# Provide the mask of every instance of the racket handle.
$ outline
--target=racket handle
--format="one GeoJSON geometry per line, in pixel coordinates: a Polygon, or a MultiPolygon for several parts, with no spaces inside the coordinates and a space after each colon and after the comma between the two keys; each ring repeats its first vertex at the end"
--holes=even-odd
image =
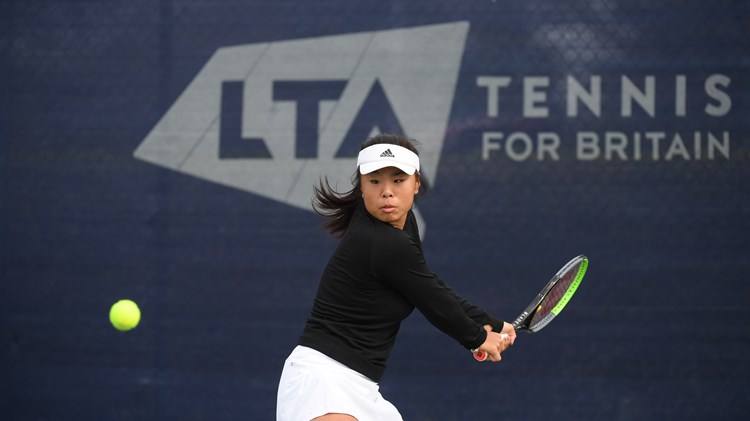
{"type": "MultiPolygon", "coordinates": [[[[476,360],[481,362],[487,360],[488,356],[488,354],[486,351],[478,349],[479,350],[474,351],[473,353],[474,357],[476,360]]],[[[500,337],[504,339],[508,337],[508,335],[504,333],[502,333],[500,337]]]]}

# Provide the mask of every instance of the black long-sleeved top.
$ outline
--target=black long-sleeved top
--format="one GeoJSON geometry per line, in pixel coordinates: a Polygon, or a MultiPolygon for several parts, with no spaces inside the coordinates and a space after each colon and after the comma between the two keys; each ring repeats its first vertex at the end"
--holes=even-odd
{"type": "Polygon", "coordinates": [[[416,307],[432,324],[456,340],[468,349],[477,348],[486,340],[485,323],[498,330],[502,328],[502,323],[460,297],[429,269],[424,257],[415,217],[410,210],[404,229],[400,230],[371,216],[361,202],[354,214],[349,226],[323,273],[312,310],[298,343],[319,351],[377,382],[381,379],[391,350],[401,323],[416,307]]]}

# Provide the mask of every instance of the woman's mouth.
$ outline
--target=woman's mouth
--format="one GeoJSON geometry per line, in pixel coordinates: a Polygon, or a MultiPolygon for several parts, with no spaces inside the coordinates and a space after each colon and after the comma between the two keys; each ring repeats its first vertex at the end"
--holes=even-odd
{"type": "Polygon", "coordinates": [[[392,205],[388,204],[381,206],[380,210],[386,213],[390,213],[396,210],[396,207],[392,205]]]}

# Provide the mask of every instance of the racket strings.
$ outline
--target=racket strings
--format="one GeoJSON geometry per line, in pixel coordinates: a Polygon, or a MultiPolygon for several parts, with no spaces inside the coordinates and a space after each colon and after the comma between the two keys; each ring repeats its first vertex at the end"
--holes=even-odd
{"type": "Polygon", "coordinates": [[[556,315],[550,313],[565,296],[569,288],[576,278],[579,271],[580,264],[574,266],[564,273],[560,279],[552,288],[545,298],[541,302],[529,325],[533,328],[536,325],[542,322],[549,322],[548,317],[553,317],[556,315]]]}

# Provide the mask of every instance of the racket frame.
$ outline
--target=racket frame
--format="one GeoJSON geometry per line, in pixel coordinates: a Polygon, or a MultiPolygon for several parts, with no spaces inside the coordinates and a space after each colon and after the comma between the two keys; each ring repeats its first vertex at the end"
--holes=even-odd
{"type": "Polygon", "coordinates": [[[524,330],[534,333],[539,331],[543,328],[562,311],[576,291],[586,272],[588,265],[588,257],[581,255],[572,259],[567,263],[556,273],[524,311],[513,321],[512,325],[516,331],[524,330]],[[533,326],[530,325],[530,321],[539,310],[540,305],[553,289],[569,270],[580,264],[574,279],[569,286],[561,299],[546,316],[533,326]]]}

